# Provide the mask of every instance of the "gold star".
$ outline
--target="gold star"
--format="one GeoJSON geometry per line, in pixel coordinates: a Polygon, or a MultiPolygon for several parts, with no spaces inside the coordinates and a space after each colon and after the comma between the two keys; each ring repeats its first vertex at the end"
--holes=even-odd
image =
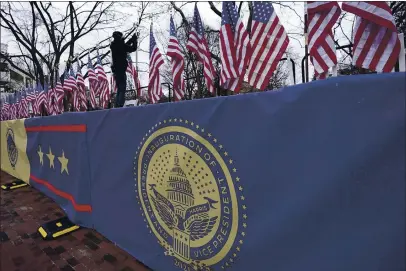
{"type": "Polygon", "coordinates": [[[237,254],[235,253],[234,252],[233,257],[237,257],[237,254]]]}
{"type": "Polygon", "coordinates": [[[215,138],[212,140],[216,143],[217,143],[217,139],[215,138]]]}
{"type": "Polygon", "coordinates": [[[49,146],[49,152],[50,153],[46,154],[50,162],[50,168],[54,168],[54,161],[55,155],[53,155],[51,150],[51,146],[49,146]]]}
{"type": "Polygon", "coordinates": [[[229,163],[232,164],[233,162],[232,158],[231,160],[230,158],[229,163]]]}
{"type": "Polygon", "coordinates": [[[240,185],[238,189],[241,191],[243,191],[243,189],[240,185]]]}
{"type": "Polygon", "coordinates": [[[227,156],[228,156],[228,152],[224,152],[224,155],[227,156]]]}
{"type": "Polygon", "coordinates": [[[61,164],[61,173],[62,175],[63,171],[67,171],[66,172],[69,176],[68,170],[68,166],[67,168],[68,162],[69,160],[65,157],[64,152],[62,149],[62,156],[58,157],[58,159],[61,164]]]}
{"type": "Polygon", "coordinates": [[[211,133],[208,133],[208,137],[211,137],[212,136],[211,133]]]}
{"type": "Polygon", "coordinates": [[[242,207],[245,211],[247,209],[246,205],[242,205],[242,207]]]}
{"type": "Polygon", "coordinates": [[[247,226],[247,224],[245,223],[243,223],[243,227],[246,228],[247,226]]]}
{"type": "Polygon", "coordinates": [[[243,244],[243,240],[239,240],[239,243],[242,244],[243,244]]]}
{"type": "Polygon", "coordinates": [[[239,197],[242,199],[240,200],[245,200],[245,197],[243,196],[239,197]]]}
{"type": "Polygon", "coordinates": [[[233,168],[233,172],[236,172],[238,170],[235,168],[233,168]]]}
{"type": "Polygon", "coordinates": [[[224,147],[221,145],[219,145],[219,148],[222,149],[224,147]]]}
{"type": "Polygon", "coordinates": [[[199,125],[196,125],[196,129],[199,129],[199,125]]]}
{"type": "Polygon", "coordinates": [[[244,236],[245,236],[245,232],[241,232],[241,235],[244,236]]]}
{"type": "Polygon", "coordinates": [[[239,182],[240,180],[240,178],[238,177],[236,177],[236,181],[239,182]]]}
{"type": "Polygon", "coordinates": [[[188,124],[188,120],[185,120],[185,123],[188,124]]]}
{"type": "Polygon", "coordinates": [[[43,165],[43,156],[44,154],[41,149],[41,145],[39,145],[39,150],[37,152],[39,156],[40,160],[40,164],[43,165]]]}
{"type": "Polygon", "coordinates": [[[247,219],[247,215],[245,214],[243,214],[243,218],[246,219],[247,219]]]}
{"type": "Polygon", "coordinates": [[[236,247],[236,250],[239,251],[240,251],[240,247],[236,247]]]}

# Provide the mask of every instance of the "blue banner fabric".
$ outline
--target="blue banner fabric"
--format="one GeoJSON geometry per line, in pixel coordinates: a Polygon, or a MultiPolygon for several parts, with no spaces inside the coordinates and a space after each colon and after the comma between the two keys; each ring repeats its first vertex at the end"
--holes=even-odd
{"type": "Polygon", "coordinates": [[[31,165],[30,180],[30,184],[56,201],[64,210],[69,218],[77,224],[88,227],[92,227],[91,214],[92,210],[90,196],[90,171],[89,158],[87,148],[87,126],[85,122],[84,113],[79,113],[47,118],[42,118],[26,119],[25,124],[28,139],[27,148],[27,154],[31,165]]]}
{"type": "MultiPolygon", "coordinates": [[[[89,148],[92,209],[92,219],[96,230],[155,270],[222,270],[230,267],[234,270],[271,270],[286,271],[309,270],[316,271],[405,270],[405,73],[340,77],[286,88],[276,92],[257,93],[89,113],[85,115],[89,148]]],[[[79,134],[69,134],[70,139],[78,136],[74,154],[64,147],[66,157],[78,157],[83,142],[79,134]]],[[[44,134],[43,138],[60,151],[69,138],[57,139],[44,134]]],[[[55,171],[64,178],[69,175],[55,167],[55,171]]],[[[71,116],[63,116],[60,120],[66,122],[71,116]]],[[[48,146],[43,142],[43,152],[48,151],[48,146]]]]}

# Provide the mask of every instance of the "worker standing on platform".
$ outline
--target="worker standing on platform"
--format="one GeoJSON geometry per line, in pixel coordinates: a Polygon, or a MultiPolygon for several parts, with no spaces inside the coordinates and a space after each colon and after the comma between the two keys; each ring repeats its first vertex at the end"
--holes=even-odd
{"type": "Polygon", "coordinates": [[[117,94],[116,98],[115,107],[123,107],[125,102],[126,80],[126,71],[128,63],[127,60],[127,53],[133,52],[137,50],[137,35],[135,34],[126,42],[124,41],[122,32],[115,31],[113,34],[113,41],[110,46],[111,51],[112,55],[112,67],[111,65],[113,75],[115,78],[117,86],[117,94]]]}

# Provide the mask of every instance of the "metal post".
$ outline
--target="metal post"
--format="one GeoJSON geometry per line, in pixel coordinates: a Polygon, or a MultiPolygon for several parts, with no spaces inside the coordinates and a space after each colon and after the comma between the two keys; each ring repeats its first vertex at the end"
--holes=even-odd
{"type": "Polygon", "coordinates": [[[400,47],[399,64],[399,70],[400,72],[404,72],[406,71],[405,48],[404,37],[404,33],[400,33],[398,36],[400,41],[400,47]]]}
{"type": "Polygon", "coordinates": [[[308,17],[307,6],[307,2],[304,2],[304,26],[305,44],[305,53],[306,74],[306,82],[309,82],[309,68],[308,57],[306,57],[307,56],[309,55],[308,48],[308,17]]]}

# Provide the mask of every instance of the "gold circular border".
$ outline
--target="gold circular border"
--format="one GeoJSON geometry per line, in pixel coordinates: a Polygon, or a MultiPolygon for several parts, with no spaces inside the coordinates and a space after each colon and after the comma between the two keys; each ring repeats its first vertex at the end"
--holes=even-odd
{"type": "MultiPolygon", "coordinates": [[[[239,219],[238,214],[238,210],[237,195],[233,184],[233,180],[228,168],[222,157],[214,147],[208,141],[192,130],[179,126],[169,126],[160,129],[150,135],[144,143],[139,153],[138,166],[138,184],[141,188],[141,181],[142,158],[146,149],[146,148],[153,139],[168,132],[178,132],[185,133],[204,145],[214,156],[219,163],[225,174],[224,173],[230,192],[230,196],[232,200],[232,209],[233,221],[229,237],[220,251],[212,257],[208,259],[199,261],[207,265],[213,265],[219,262],[225,258],[231,249],[238,232],[239,219]]],[[[146,210],[141,189],[138,189],[141,204],[151,229],[156,237],[163,243],[167,243],[156,230],[146,210]]]]}

